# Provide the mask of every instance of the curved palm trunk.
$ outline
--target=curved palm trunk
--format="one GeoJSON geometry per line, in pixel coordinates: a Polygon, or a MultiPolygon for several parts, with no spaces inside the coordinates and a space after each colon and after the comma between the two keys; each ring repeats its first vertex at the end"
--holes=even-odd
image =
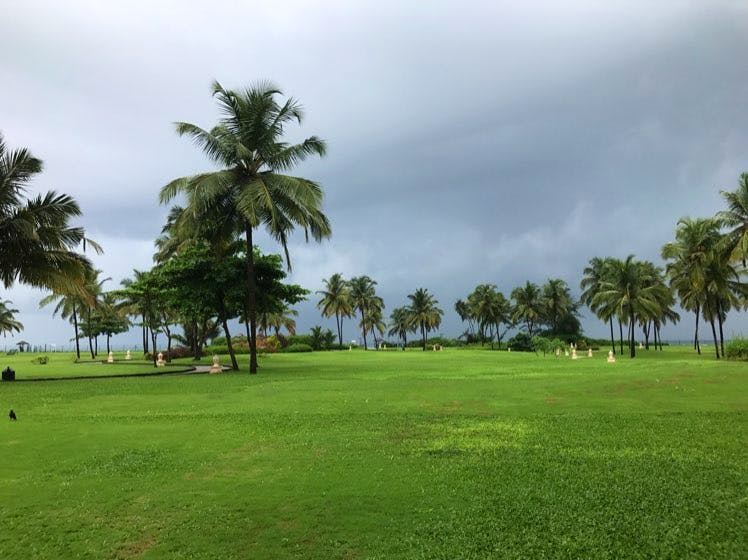
{"type": "Polygon", "coordinates": [[[227,321],[224,313],[222,313],[221,322],[227,342],[227,346],[232,364],[232,368],[234,371],[238,371],[239,367],[233,346],[229,330],[227,321]]]}
{"type": "Polygon", "coordinates": [[[619,327],[619,336],[620,350],[620,354],[623,355],[623,339],[622,322],[620,318],[618,319],[619,327]]]}
{"type": "Polygon", "coordinates": [[[80,359],[80,348],[79,341],[78,322],[77,318],[76,307],[73,303],[73,311],[72,313],[74,326],[76,351],[77,359],[80,359]]]}
{"type": "Polygon", "coordinates": [[[613,324],[612,317],[612,315],[609,319],[610,331],[611,343],[613,354],[617,353],[616,352],[616,348],[614,338],[613,324]]]}
{"type": "Polygon", "coordinates": [[[258,365],[257,360],[256,335],[257,328],[256,307],[256,284],[253,253],[252,226],[247,222],[245,222],[246,234],[247,256],[247,270],[248,286],[247,303],[249,323],[249,334],[250,366],[250,374],[256,374],[258,365]]]}
{"type": "Polygon", "coordinates": [[[717,306],[718,313],[717,315],[719,331],[719,335],[721,354],[723,358],[725,354],[724,347],[723,324],[724,324],[722,311],[720,302],[717,306]]]}
{"type": "Polygon", "coordinates": [[[89,344],[89,350],[91,357],[92,360],[95,359],[95,355],[93,346],[93,342],[92,338],[90,334],[91,318],[91,310],[89,306],[87,309],[87,316],[89,332],[88,340],[89,344]]]}
{"type": "Polygon", "coordinates": [[[154,367],[157,367],[157,340],[158,332],[152,328],[149,328],[150,332],[153,352],[152,353],[152,359],[154,367]]]}
{"type": "Polygon", "coordinates": [[[423,351],[426,351],[427,340],[426,339],[426,332],[425,325],[422,321],[421,326],[421,328],[423,344],[423,351]]]}

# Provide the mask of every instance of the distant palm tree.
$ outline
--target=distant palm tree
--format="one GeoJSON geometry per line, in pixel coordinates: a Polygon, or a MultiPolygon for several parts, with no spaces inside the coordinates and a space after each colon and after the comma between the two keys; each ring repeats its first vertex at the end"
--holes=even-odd
{"type": "Polygon", "coordinates": [[[66,294],[58,292],[54,292],[47,296],[40,301],[39,306],[44,307],[55,301],[58,302],[53,311],[53,317],[59,314],[63,319],[68,320],[74,325],[74,338],[75,342],[77,359],[80,359],[79,330],[79,313],[86,305],[86,303],[93,303],[90,297],[87,302],[79,293],[70,293],[66,294]]]}
{"type": "Polygon", "coordinates": [[[487,337],[493,346],[494,332],[499,345],[505,333],[501,333],[501,324],[511,324],[511,305],[494,284],[482,284],[477,286],[468,297],[468,304],[469,313],[478,322],[481,344],[487,337]]]}
{"type": "Polygon", "coordinates": [[[595,297],[601,289],[601,285],[604,280],[611,258],[606,258],[594,257],[589,261],[589,265],[583,271],[584,276],[580,284],[582,289],[581,300],[594,313],[602,320],[609,322],[610,329],[611,347],[614,354],[616,352],[613,328],[613,313],[605,313],[601,306],[593,304],[595,297]]]}
{"type": "Polygon", "coordinates": [[[323,280],[326,289],[316,292],[323,296],[316,306],[322,311],[322,315],[326,317],[335,316],[339,343],[342,347],[343,341],[342,334],[343,318],[353,316],[353,308],[350,299],[350,292],[348,284],[339,273],[335,273],[328,279],[323,280]]]}
{"type": "Polygon", "coordinates": [[[694,312],[695,320],[694,349],[700,354],[699,333],[699,319],[706,301],[707,269],[721,238],[718,221],[711,218],[683,218],[678,221],[675,241],[667,243],[662,248],[662,258],[670,261],[666,267],[666,272],[671,288],[677,293],[682,308],[694,312]]]}
{"type": "Polygon", "coordinates": [[[422,338],[422,347],[425,352],[426,349],[428,332],[433,329],[437,329],[440,325],[443,312],[438,306],[438,302],[425,288],[418,288],[414,293],[407,296],[410,300],[410,304],[408,307],[408,316],[409,322],[420,330],[422,338]]]}
{"type": "Polygon", "coordinates": [[[742,173],[739,179],[738,188],[733,192],[720,191],[728,206],[728,210],[718,212],[717,217],[722,225],[731,229],[726,235],[726,240],[731,259],[742,260],[742,265],[745,269],[748,256],[748,173],[742,173]]]}
{"type": "Polygon", "coordinates": [[[407,345],[407,333],[415,330],[409,318],[409,309],[406,307],[399,307],[392,310],[390,317],[390,329],[387,334],[390,336],[396,336],[403,340],[403,350],[405,350],[407,345]]]}
{"type": "Polygon", "coordinates": [[[366,275],[351,278],[348,282],[350,293],[350,302],[353,307],[360,312],[361,316],[360,322],[364,343],[364,348],[368,350],[367,343],[367,332],[371,327],[370,323],[367,319],[367,314],[381,310],[384,306],[383,300],[376,294],[375,290],[376,282],[366,275]]]}
{"type": "Polygon", "coordinates": [[[554,334],[558,334],[560,321],[566,316],[572,313],[576,314],[577,305],[572,298],[568,286],[564,280],[560,279],[549,279],[542,289],[542,296],[545,321],[551,328],[554,334]]]}
{"type": "Polygon", "coordinates": [[[278,336],[281,328],[285,328],[291,336],[296,333],[296,322],[294,318],[298,316],[298,311],[291,309],[285,305],[278,311],[274,311],[262,312],[258,314],[258,324],[264,336],[267,336],[268,331],[272,328],[276,336],[278,336]]]}
{"type": "Polygon", "coordinates": [[[283,93],[270,83],[261,83],[241,91],[227,90],[214,81],[213,91],[223,115],[218,125],[207,131],[193,124],[182,122],[176,124],[177,134],[189,136],[220,169],[174,180],[161,189],[161,202],[167,202],[180,193],[187,194],[187,210],[200,217],[206,209],[219,207],[225,210],[224,219],[245,236],[248,281],[247,308],[250,326],[250,373],[257,373],[256,331],[257,327],[257,310],[253,247],[253,233],[262,225],[283,247],[289,267],[288,236],[296,226],[318,241],[330,235],[331,231],[328,220],[321,210],[322,190],[318,184],[307,179],[282,174],[310,156],[326,154],[325,142],[313,135],[298,144],[289,145],[281,140],[286,125],[294,121],[301,124],[303,112],[298,102],[291,98],[280,104],[275,98],[283,93]]]}
{"type": "Polygon", "coordinates": [[[512,319],[517,322],[524,322],[528,333],[532,337],[535,331],[535,327],[542,319],[544,315],[544,310],[541,292],[537,285],[528,281],[524,287],[519,287],[514,289],[511,294],[511,298],[514,302],[514,309],[512,319]]]}

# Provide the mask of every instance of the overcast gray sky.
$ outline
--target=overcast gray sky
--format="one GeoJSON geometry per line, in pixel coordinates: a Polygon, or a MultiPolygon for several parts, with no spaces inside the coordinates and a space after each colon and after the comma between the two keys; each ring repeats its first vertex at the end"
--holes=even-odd
{"type": "MultiPolygon", "coordinates": [[[[739,172],[748,171],[748,3],[743,0],[575,1],[348,2],[129,2],[6,2],[0,24],[0,127],[10,147],[27,147],[46,164],[33,189],[68,192],[80,202],[89,235],[103,244],[107,254],[93,259],[115,286],[134,269],[147,269],[167,209],[158,205],[158,190],[171,179],[211,167],[191,142],[175,135],[172,122],[183,120],[210,127],[219,117],[209,89],[214,78],[230,89],[268,78],[304,104],[308,115],[302,127],[287,131],[291,141],[315,134],[328,140],[329,156],[300,165],[296,174],[320,181],[326,193],[325,209],[333,225],[333,238],[321,245],[305,245],[300,235],[292,239],[293,280],[314,291],[333,273],[374,277],[389,312],[420,286],[431,290],[445,309],[444,335],[463,332],[452,305],[481,282],[495,283],[506,294],[528,279],[539,284],[551,276],[565,279],[577,295],[581,271],[592,256],[635,256],[660,263],[659,248],[672,238],[678,217],[710,215],[722,207],[719,189],[735,189],[739,172]]],[[[69,343],[71,327],[37,306],[43,293],[19,286],[1,294],[19,307],[26,332],[1,342],[9,345],[21,337],[36,344],[69,343]]],[[[320,318],[313,300],[298,307],[300,331],[316,324],[334,325],[320,318]]],[[[748,333],[746,313],[728,317],[727,334],[748,333]]],[[[666,329],[665,338],[688,338],[692,323],[690,319],[666,329]]],[[[605,336],[605,328],[592,317],[582,321],[588,335],[605,336]]],[[[260,236],[263,251],[278,251],[272,241],[260,236]]],[[[130,344],[137,336],[121,336],[117,344],[130,344]]]]}

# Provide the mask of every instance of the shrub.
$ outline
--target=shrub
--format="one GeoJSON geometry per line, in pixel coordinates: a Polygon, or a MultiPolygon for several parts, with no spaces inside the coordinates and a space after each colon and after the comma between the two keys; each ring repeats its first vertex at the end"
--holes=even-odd
{"type": "Polygon", "coordinates": [[[313,352],[313,348],[310,345],[301,343],[296,343],[288,346],[284,351],[290,353],[313,352]]]}
{"type": "Polygon", "coordinates": [[[36,364],[44,365],[48,363],[48,357],[46,356],[39,356],[30,361],[36,364]]]}
{"type": "Polygon", "coordinates": [[[312,335],[289,335],[287,339],[288,346],[299,344],[304,344],[312,347],[313,345],[312,335]]]}
{"type": "Polygon", "coordinates": [[[534,351],[532,340],[529,334],[522,332],[520,332],[513,337],[507,341],[507,346],[513,351],[519,351],[530,352],[534,351]]]}
{"type": "Polygon", "coordinates": [[[748,360],[748,338],[737,337],[739,338],[734,338],[725,346],[725,357],[729,359],[740,360],[748,360]]]}

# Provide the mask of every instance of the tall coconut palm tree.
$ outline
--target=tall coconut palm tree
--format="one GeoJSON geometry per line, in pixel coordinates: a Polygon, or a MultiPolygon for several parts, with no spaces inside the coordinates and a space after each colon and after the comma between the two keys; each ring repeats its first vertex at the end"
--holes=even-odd
{"type": "Polygon", "coordinates": [[[408,308],[409,322],[420,330],[422,338],[422,347],[425,352],[427,340],[427,335],[430,330],[438,328],[441,323],[441,319],[443,315],[443,311],[437,307],[438,302],[425,288],[418,288],[414,293],[407,296],[410,301],[408,308]]]}
{"type": "Polygon", "coordinates": [[[700,355],[699,332],[699,321],[706,298],[707,271],[714,252],[721,239],[718,220],[710,218],[683,218],[678,221],[675,241],[664,244],[661,253],[663,259],[670,261],[665,267],[670,286],[677,294],[682,308],[693,312],[695,316],[694,348],[700,355]]]}
{"type": "Polygon", "coordinates": [[[100,252],[101,248],[86,238],[83,228],[69,226],[69,220],[82,214],[73,197],[52,191],[29,199],[25,198],[26,187],[36,175],[42,171],[42,161],[35,157],[26,149],[9,150],[0,134],[0,280],[7,289],[17,281],[37,287],[55,290],[81,291],[86,271],[90,266],[90,261],[74,250],[82,243],[84,248],[88,242],[95,251],[100,252]]]}
{"type": "Polygon", "coordinates": [[[746,269],[746,262],[748,258],[748,173],[742,173],[739,178],[738,187],[735,191],[720,191],[728,206],[727,210],[718,212],[717,217],[723,226],[730,228],[725,237],[731,258],[742,262],[742,266],[746,269]]]}
{"type": "Polygon", "coordinates": [[[560,321],[566,316],[573,313],[576,314],[577,305],[572,298],[570,292],[569,288],[565,281],[561,279],[549,279],[544,285],[542,289],[542,293],[544,317],[544,322],[550,326],[554,334],[558,334],[560,321]]]}
{"type": "Polygon", "coordinates": [[[292,98],[280,103],[276,98],[283,93],[270,83],[261,83],[241,91],[228,90],[214,81],[213,94],[223,115],[218,124],[208,131],[190,123],[180,122],[176,124],[177,134],[191,138],[220,169],[174,180],[162,188],[160,197],[163,204],[183,192],[187,198],[187,210],[200,217],[206,209],[221,206],[227,211],[223,219],[244,236],[246,244],[247,274],[247,308],[250,326],[250,373],[257,373],[256,331],[257,327],[256,287],[253,254],[253,233],[262,225],[283,247],[290,268],[290,258],[287,245],[289,235],[297,226],[318,242],[331,234],[330,224],[321,209],[323,195],[320,186],[311,180],[283,174],[310,156],[326,154],[325,142],[313,135],[297,145],[281,141],[286,126],[293,122],[301,123],[304,115],[300,104],[292,98]]]}
{"type": "Polygon", "coordinates": [[[509,324],[511,320],[511,305],[494,284],[482,284],[477,286],[468,297],[468,306],[471,314],[477,321],[481,338],[481,344],[487,337],[493,346],[494,333],[499,344],[505,333],[501,333],[501,324],[509,324]]]}
{"type": "Polygon", "coordinates": [[[80,314],[87,304],[93,304],[93,296],[84,298],[80,293],[68,293],[54,292],[41,300],[39,304],[40,308],[48,305],[56,301],[58,303],[53,310],[53,317],[59,314],[62,318],[71,322],[74,327],[74,336],[77,359],[80,359],[80,346],[79,341],[80,337],[79,330],[79,324],[80,314]]]}
{"type": "Polygon", "coordinates": [[[580,299],[601,320],[609,322],[610,329],[611,347],[614,354],[616,352],[613,328],[613,313],[606,314],[602,308],[593,304],[595,297],[599,292],[611,259],[606,258],[595,257],[589,260],[589,264],[583,271],[584,276],[580,284],[582,291],[580,299]]]}
{"type": "Polygon", "coordinates": [[[348,283],[344,280],[341,274],[335,273],[328,279],[324,279],[325,289],[317,292],[322,295],[322,299],[318,302],[317,307],[321,310],[323,317],[335,316],[339,345],[343,345],[342,331],[343,321],[345,317],[351,317],[353,313],[353,308],[350,301],[350,296],[348,283]]]}
{"type": "Polygon", "coordinates": [[[403,340],[403,350],[405,351],[407,344],[407,332],[414,332],[414,328],[409,317],[409,309],[406,307],[399,307],[392,310],[390,317],[390,329],[387,334],[390,336],[396,336],[403,340]]]}
{"type": "Polygon", "coordinates": [[[535,328],[542,319],[544,314],[543,302],[540,290],[536,284],[527,281],[525,287],[518,287],[513,290],[511,294],[511,298],[514,302],[514,309],[512,319],[517,322],[524,322],[528,333],[532,337],[535,331],[535,328]]]}
{"type": "Polygon", "coordinates": [[[360,325],[362,332],[364,343],[364,348],[368,350],[367,341],[367,335],[370,325],[367,321],[367,314],[378,309],[381,310],[384,306],[383,300],[376,294],[375,290],[376,282],[366,275],[351,278],[348,282],[350,293],[350,304],[361,314],[360,325]]]}

